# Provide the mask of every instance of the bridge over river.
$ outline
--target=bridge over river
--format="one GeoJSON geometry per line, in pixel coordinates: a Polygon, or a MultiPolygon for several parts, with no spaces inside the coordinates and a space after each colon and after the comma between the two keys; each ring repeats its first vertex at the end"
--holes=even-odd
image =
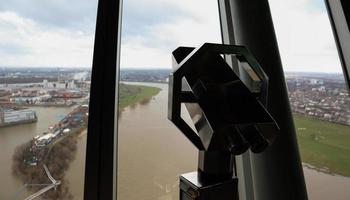
{"type": "MultiPolygon", "coordinates": [[[[45,187],[33,194],[26,198],[24,199],[27,200],[32,200],[40,196],[46,192],[52,189],[56,189],[61,183],[61,181],[55,180],[52,176],[49,170],[45,164],[43,166],[45,170],[46,174],[52,183],[48,184],[41,184],[47,186],[45,187]]],[[[30,186],[30,184],[26,184],[26,186],[30,186]]]]}

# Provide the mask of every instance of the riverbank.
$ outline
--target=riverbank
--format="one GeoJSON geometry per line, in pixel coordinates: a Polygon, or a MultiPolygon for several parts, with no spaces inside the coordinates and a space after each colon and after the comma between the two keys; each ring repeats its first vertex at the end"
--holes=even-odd
{"type": "MultiPolygon", "coordinates": [[[[118,200],[140,199],[144,200],[165,199],[178,199],[178,178],[180,174],[197,170],[197,150],[179,131],[167,118],[168,89],[167,84],[143,83],[127,83],[127,84],[142,85],[161,88],[162,90],[146,104],[139,104],[125,108],[119,120],[118,173],[118,200]]],[[[2,149],[0,156],[2,160],[0,167],[0,176],[7,187],[0,187],[0,199],[24,199],[33,193],[26,190],[22,182],[12,175],[11,160],[15,147],[30,140],[38,134],[46,131],[48,127],[56,123],[70,112],[72,108],[56,108],[32,107],[38,114],[39,123],[26,124],[10,127],[0,128],[0,145],[2,149]]],[[[350,196],[350,178],[328,174],[303,166],[309,197],[313,200],[326,200],[334,198],[338,200],[348,200],[350,196]]],[[[76,139],[77,149],[74,159],[69,163],[69,167],[64,177],[64,184],[69,186],[69,191],[74,200],[80,200],[84,198],[84,177],[86,141],[87,134],[84,130],[76,139]]],[[[189,120],[185,115],[184,120],[189,120]]]]}
{"type": "MultiPolygon", "coordinates": [[[[25,143],[19,145],[15,148],[15,152],[13,158],[12,170],[14,175],[24,184],[31,193],[37,192],[37,188],[32,188],[30,183],[45,183],[49,182],[48,178],[42,167],[47,164],[49,170],[54,178],[60,181],[61,185],[55,190],[50,190],[41,196],[44,199],[55,199],[59,198],[68,199],[73,199],[72,195],[69,191],[69,185],[66,180],[65,175],[70,166],[71,162],[75,159],[77,148],[77,140],[80,133],[86,129],[87,122],[85,122],[87,119],[80,124],[76,124],[75,121],[76,117],[73,111],[66,115],[70,117],[70,118],[65,119],[66,117],[56,123],[53,127],[59,127],[62,133],[66,130],[70,130],[69,135],[65,134],[56,134],[55,130],[45,134],[57,135],[52,140],[50,140],[43,146],[37,146],[36,139],[32,139],[25,143]],[[79,130],[75,131],[69,126],[74,124],[80,126],[79,130]],[[31,158],[30,162],[26,161],[31,158]]],[[[121,102],[120,107],[121,108],[140,102],[147,101],[150,99],[160,91],[160,89],[155,87],[140,86],[121,84],[120,101],[121,102]]],[[[87,113],[82,113],[82,116],[87,116],[87,113]]]]}
{"type": "Polygon", "coordinates": [[[336,174],[344,176],[350,176],[350,126],[333,123],[318,119],[296,114],[294,114],[294,119],[300,151],[303,162],[310,164],[321,171],[332,174],[336,174]]]}
{"type": "Polygon", "coordinates": [[[147,86],[141,85],[129,85],[124,83],[120,83],[119,86],[119,108],[120,110],[130,105],[140,102],[149,100],[151,98],[159,93],[161,89],[156,87],[147,86]]]}

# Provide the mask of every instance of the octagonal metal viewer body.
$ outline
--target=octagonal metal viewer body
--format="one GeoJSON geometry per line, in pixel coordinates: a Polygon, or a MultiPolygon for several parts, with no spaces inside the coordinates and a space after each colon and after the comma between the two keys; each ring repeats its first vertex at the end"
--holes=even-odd
{"type": "Polygon", "coordinates": [[[272,116],[268,112],[266,107],[267,101],[268,78],[248,49],[242,46],[229,45],[205,43],[200,47],[196,49],[191,47],[179,47],[173,53],[173,72],[169,78],[168,117],[197,148],[201,151],[228,151],[234,155],[238,155],[243,153],[249,148],[254,152],[261,152],[273,141],[279,130],[279,128],[272,116]],[[235,73],[223,58],[222,54],[230,54],[235,56],[240,63],[241,70],[239,75],[235,73]],[[196,132],[181,118],[181,103],[185,104],[195,126],[196,132]]]}
{"type": "Polygon", "coordinates": [[[180,178],[180,200],[212,200],[216,199],[229,200],[238,199],[237,188],[238,180],[234,175],[235,161],[234,156],[241,154],[250,149],[255,153],[263,152],[273,141],[279,131],[278,126],[266,107],[267,103],[268,78],[256,60],[246,48],[242,46],[204,43],[200,48],[180,47],[173,51],[173,72],[169,78],[168,117],[198,149],[198,170],[190,175],[183,174],[180,178]],[[223,57],[226,53],[236,57],[240,64],[239,74],[235,73],[223,57]],[[195,128],[194,130],[181,118],[181,107],[182,103],[186,106],[195,128]]]}

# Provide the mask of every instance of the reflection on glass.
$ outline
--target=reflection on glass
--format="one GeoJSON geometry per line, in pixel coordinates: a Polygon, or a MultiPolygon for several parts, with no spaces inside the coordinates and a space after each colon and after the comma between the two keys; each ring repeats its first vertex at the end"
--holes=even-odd
{"type": "Polygon", "coordinates": [[[258,93],[260,89],[261,81],[257,74],[254,71],[250,66],[249,64],[245,62],[241,62],[240,65],[242,67],[240,73],[241,73],[240,76],[246,77],[245,82],[245,84],[249,86],[248,88],[253,92],[254,92],[258,93]]]}
{"type": "MultiPolygon", "coordinates": [[[[143,1],[130,0],[124,2],[123,15],[123,26],[121,54],[121,82],[119,86],[119,105],[122,115],[119,119],[118,142],[118,199],[123,200],[135,199],[152,200],[172,200],[179,199],[179,174],[196,170],[197,163],[197,149],[167,120],[168,76],[171,71],[171,52],[180,46],[198,46],[206,42],[220,43],[220,28],[217,3],[213,1],[161,1],[157,0],[143,1]]],[[[186,118],[190,120],[187,112],[186,118]]]]}
{"type": "Polygon", "coordinates": [[[0,191],[0,199],[65,199],[70,200],[83,199],[85,152],[90,84],[94,29],[97,2],[87,2],[79,0],[73,2],[67,1],[24,2],[23,1],[0,2],[0,58],[0,144],[1,148],[0,157],[0,174],[1,178],[0,191]]]}

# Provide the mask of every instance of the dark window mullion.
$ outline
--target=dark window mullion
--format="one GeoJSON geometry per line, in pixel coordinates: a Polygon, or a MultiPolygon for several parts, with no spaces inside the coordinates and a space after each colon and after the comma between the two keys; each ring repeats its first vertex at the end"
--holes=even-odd
{"type": "Polygon", "coordinates": [[[116,158],[117,154],[116,129],[117,125],[115,122],[117,118],[116,106],[118,105],[117,99],[118,90],[117,86],[118,74],[120,37],[120,30],[121,26],[120,22],[121,14],[121,0],[100,0],[98,6],[98,10],[96,26],[94,53],[93,59],[89,114],[89,119],[86,156],[85,178],[84,199],[89,200],[95,200],[100,199],[107,200],[111,200],[116,197],[116,158]]]}

